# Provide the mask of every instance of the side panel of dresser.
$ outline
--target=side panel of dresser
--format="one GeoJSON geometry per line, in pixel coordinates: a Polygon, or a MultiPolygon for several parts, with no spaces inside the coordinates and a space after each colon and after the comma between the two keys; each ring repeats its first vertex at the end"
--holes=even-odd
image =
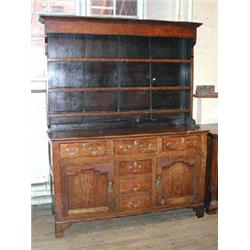
{"type": "Polygon", "coordinates": [[[208,214],[212,214],[217,212],[218,208],[218,134],[209,133],[208,136],[208,147],[207,151],[208,151],[207,165],[206,186],[206,210],[208,214]]]}

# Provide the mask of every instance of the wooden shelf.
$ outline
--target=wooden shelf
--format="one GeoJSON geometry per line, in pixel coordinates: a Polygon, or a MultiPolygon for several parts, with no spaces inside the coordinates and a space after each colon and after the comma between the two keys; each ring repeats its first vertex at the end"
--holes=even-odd
{"type": "Polygon", "coordinates": [[[95,92],[122,91],[140,91],[159,90],[189,90],[192,88],[190,87],[185,87],[173,86],[169,86],[167,87],[115,87],[93,88],[52,88],[47,90],[50,92],[95,92]]]}
{"type": "Polygon", "coordinates": [[[146,110],[130,111],[114,112],[116,111],[102,112],[80,112],[60,113],[50,113],[49,116],[50,118],[61,117],[84,117],[103,116],[110,116],[137,115],[142,115],[159,114],[178,113],[183,113],[190,112],[190,110],[188,109],[161,109],[159,110],[146,110]]]}
{"type": "Polygon", "coordinates": [[[199,94],[200,95],[194,94],[193,96],[197,98],[218,98],[218,93],[214,93],[214,94],[203,95],[199,94]]]}
{"type": "Polygon", "coordinates": [[[193,60],[181,59],[141,59],[123,58],[82,58],[78,57],[80,58],[48,58],[48,62],[159,62],[178,63],[191,63],[192,61],[193,60]]]}

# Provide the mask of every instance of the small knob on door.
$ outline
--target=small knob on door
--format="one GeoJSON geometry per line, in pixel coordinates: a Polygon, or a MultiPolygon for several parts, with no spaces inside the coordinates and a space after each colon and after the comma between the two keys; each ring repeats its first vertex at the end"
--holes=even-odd
{"type": "Polygon", "coordinates": [[[161,179],[159,175],[157,178],[156,184],[157,188],[160,188],[161,184],[161,179]]]}
{"type": "Polygon", "coordinates": [[[113,190],[113,182],[111,181],[109,181],[108,186],[108,191],[110,194],[113,190]]]}

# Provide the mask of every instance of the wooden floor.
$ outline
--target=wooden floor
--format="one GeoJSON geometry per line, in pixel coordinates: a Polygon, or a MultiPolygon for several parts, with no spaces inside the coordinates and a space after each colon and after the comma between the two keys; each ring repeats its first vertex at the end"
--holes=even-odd
{"type": "Polygon", "coordinates": [[[159,213],[103,220],[74,224],[65,231],[64,238],[55,239],[54,234],[53,216],[48,205],[42,206],[34,206],[32,209],[32,249],[47,250],[86,250],[113,250],[117,249],[122,250],[130,249],[137,250],[151,249],[162,250],[213,250],[217,249],[217,215],[209,215],[205,214],[204,218],[197,219],[192,209],[184,209],[159,213]]]}

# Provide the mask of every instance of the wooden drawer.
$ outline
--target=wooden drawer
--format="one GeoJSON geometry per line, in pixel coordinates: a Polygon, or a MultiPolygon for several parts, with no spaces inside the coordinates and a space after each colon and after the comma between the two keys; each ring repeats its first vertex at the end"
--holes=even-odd
{"type": "Polygon", "coordinates": [[[120,185],[119,190],[121,194],[134,193],[147,192],[151,190],[152,188],[152,181],[151,177],[149,178],[142,177],[140,178],[122,179],[120,179],[120,185]]]}
{"type": "Polygon", "coordinates": [[[165,151],[185,150],[192,149],[199,149],[201,144],[201,140],[200,136],[194,135],[192,135],[190,136],[169,137],[163,137],[162,144],[162,150],[165,151]]]}
{"type": "Polygon", "coordinates": [[[152,171],[151,161],[150,159],[148,160],[128,161],[121,161],[119,164],[119,172],[120,176],[129,175],[143,174],[147,173],[151,173],[152,171]]]}
{"type": "Polygon", "coordinates": [[[149,208],[151,205],[151,196],[149,195],[143,195],[139,196],[133,197],[120,198],[120,201],[119,206],[121,211],[126,210],[141,210],[149,208]]]}
{"type": "Polygon", "coordinates": [[[101,156],[105,156],[107,153],[108,148],[107,141],[92,141],[90,142],[75,143],[65,144],[61,144],[60,147],[60,151],[61,157],[84,157],[101,156]]]}
{"type": "Polygon", "coordinates": [[[141,153],[150,153],[157,152],[157,141],[154,137],[153,139],[144,139],[124,140],[118,140],[114,141],[114,153],[118,155],[132,154],[141,153]]]}

